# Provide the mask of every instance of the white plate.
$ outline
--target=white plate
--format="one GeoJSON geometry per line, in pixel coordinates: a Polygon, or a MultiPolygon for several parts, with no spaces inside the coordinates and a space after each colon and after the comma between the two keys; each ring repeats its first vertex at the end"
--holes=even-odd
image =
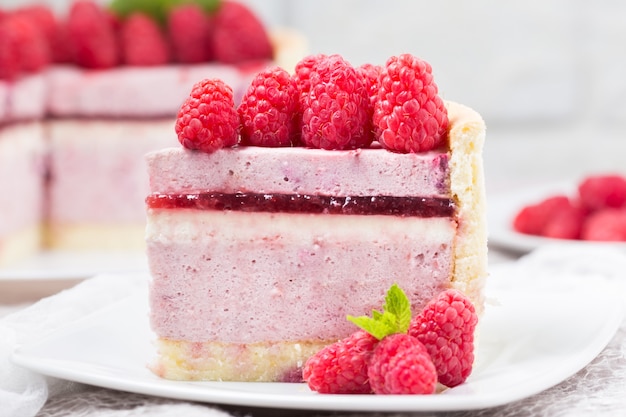
{"type": "Polygon", "coordinates": [[[141,251],[112,251],[108,252],[100,251],[86,251],[82,252],[72,251],[43,251],[8,267],[0,268],[0,281],[21,280],[39,280],[84,279],[102,273],[133,272],[147,271],[147,262],[145,254],[141,251]]]}
{"type": "Polygon", "coordinates": [[[102,273],[142,272],[147,271],[147,258],[143,252],[115,251],[104,252],[96,251],[77,252],[73,251],[43,251],[8,267],[0,268],[0,303],[8,304],[29,303],[54,294],[71,287],[83,280],[102,273]]]}
{"type": "Polygon", "coordinates": [[[576,183],[564,183],[545,184],[540,186],[515,191],[511,193],[490,196],[488,202],[488,214],[489,244],[521,253],[529,252],[540,247],[557,244],[562,245],[576,246],[609,247],[626,249],[626,243],[617,242],[596,242],[548,238],[520,233],[514,230],[512,224],[517,213],[526,205],[537,203],[544,199],[558,194],[570,196],[576,195],[576,183]]]}
{"type": "MultiPolygon", "coordinates": [[[[18,364],[42,374],[113,389],[185,400],[244,406],[293,409],[361,411],[442,411],[478,409],[496,406],[521,399],[551,387],[583,368],[606,346],[622,321],[622,302],[612,302],[617,291],[605,281],[591,285],[572,285],[565,276],[560,286],[557,279],[542,283],[540,291],[522,280],[512,281],[506,272],[491,280],[487,297],[498,300],[499,305],[489,304],[480,323],[480,339],[474,371],[465,384],[436,395],[423,396],[321,395],[310,391],[305,384],[283,383],[176,382],[158,378],[147,369],[146,364],[154,354],[151,342],[154,337],[148,323],[147,289],[65,327],[37,343],[21,346],[14,352],[13,360],[18,364]]],[[[498,275],[496,266],[492,272],[493,277],[498,275]]]]}

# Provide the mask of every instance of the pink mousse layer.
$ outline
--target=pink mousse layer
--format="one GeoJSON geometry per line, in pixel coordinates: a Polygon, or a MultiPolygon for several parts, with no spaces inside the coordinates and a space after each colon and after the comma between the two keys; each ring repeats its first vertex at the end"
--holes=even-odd
{"type": "Polygon", "coordinates": [[[144,199],[149,187],[145,166],[142,162],[146,153],[171,145],[171,131],[173,122],[170,118],[155,120],[102,120],[74,119],[54,121],[48,125],[49,155],[49,163],[52,179],[49,185],[49,216],[53,223],[136,223],[145,221],[144,199]]]}
{"type": "Polygon", "coordinates": [[[354,331],[354,326],[346,320],[346,315],[368,315],[383,304],[385,291],[396,282],[411,296],[415,314],[437,293],[448,286],[452,265],[452,246],[457,224],[450,218],[428,218],[375,215],[322,215],[290,213],[246,213],[230,211],[149,209],[147,232],[147,252],[153,281],[150,295],[152,328],[159,337],[195,342],[250,343],[273,341],[329,341],[344,337],[354,331]]]}
{"type": "Polygon", "coordinates": [[[47,106],[51,115],[57,117],[80,116],[89,117],[100,116],[125,118],[175,116],[194,84],[205,78],[221,78],[237,92],[244,87],[245,74],[235,67],[217,64],[182,65],[173,65],[149,68],[141,67],[123,67],[101,71],[88,71],[74,67],[54,67],[47,72],[50,92],[47,106]]]}
{"type": "Polygon", "coordinates": [[[42,119],[46,112],[45,102],[46,104],[47,87],[45,74],[38,74],[25,76],[13,81],[0,80],[0,125],[18,121],[37,120],[42,119]]]}
{"type": "MultiPolygon", "coordinates": [[[[208,209],[153,208],[149,208],[146,235],[148,256],[153,280],[151,291],[151,317],[153,328],[159,337],[199,342],[250,343],[270,341],[328,341],[348,335],[355,328],[345,318],[346,314],[369,314],[381,305],[386,290],[396,282],[409,293],[416,311],[437,293],[449,285],[456,225],[455,218],[387,215],[361,215],[224,211],[208,209]]],[[[331,151],[296,148],[239,147],[208,154],[172,148],[147,155],[152,193],[179,194],[202,192],[236,193],[241,192],[344,196],[449,197],[447,153],[397,154],[380,149],[367,149],[352,151],[331,151]]]]}
{"type": "Polygon", "coordinates": [[[20,230],[23,228],[38,225],[42,218],[43,202],[44,156],[45,148],[42,125],[38,122],[26,122],[13,124],[0,128],[0,237],[20,230]]]}
{"type": "Polygon", "coordinates": [[[233,149],[223,149],[211,154],[189,151],[179,147],[150,153],[147,157],[151,192],[163,194],[175,194],[207,191],[227,193],[247,192],[260,193],[303,194],[335,196],[412,196],[449,198],[448,167],[448,152],[431,152],[420,154],[399,154],[380,149],[365,149],[346,151],[329,151],[320,149],[244,147],[233,149]]]}

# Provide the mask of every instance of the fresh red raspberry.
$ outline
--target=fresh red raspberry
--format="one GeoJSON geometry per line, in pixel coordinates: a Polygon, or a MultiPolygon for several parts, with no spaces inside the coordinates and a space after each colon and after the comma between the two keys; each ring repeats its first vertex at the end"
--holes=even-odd
{"type": "Polygon", "coordinates": [[[78,0],[73,3],[69,13],[67,24],[67,32],[70,51],[74,62],[78,65],[88,68],[109,68],[118,64],[120,55],[115,27],[111,14],[91,0],[78,0]]]}
{"type": "Polygon", "coordinates": [[[44,5],[28,5],[16,10],[17,14],[24,16],[31,20],[42,33],[44,40],[48,47],[51,61],[56,62],[64,62],[64,54],[67,49],[66,45],[64,45],[61,30],[61,24],[48,6],[44,5]]]}
{"type": "Polygon", "coordinates": [[[320,393],[335,394],[368,394],[372,392],[368,379],[368,363],[374,349],[378,342],[376,338],[363,330],[359,330],[350,336],[324,348],[308,359],[303,369],[303,378],[312,390],[320,393]]]}
{"type": "Polygon", "coordinates": [[[513,220],[513,227],[517,232],[539,236],[544,234],[546,227],[558,214],[567,210],[572,206],[572,203],[567,195],[556,195],[546,198],[535,204],[531,204],[524,207],[518,212],[513,220]]]}
{"type": "Polygon", "coordinates": [[[167,43],[163,34],[155,21],[147,15],[139,12],[137,12],[128,16],[122,24],[120,35],[120,42],[123,60],[125,64],[133,66],[152,66],[163,65],[169,62],[169,53],[167,43]]]}
{"type": "MultiPolygon", "coordinates": [[[[311,73],[318,71],[318,64],[330,58],[325,54],[317,54],[315,55],[310,55],[305,57],[298,62],[295,67],[295,75],[294,75],[299,91],[304,94],[310,92],[311,82],[311,73]]],[[[331,59],[340,58],[338,55],[334,55],[331,59]]]]}
{"type": "Polygon", "coordinates": [[[618,208],[626,206],[626,178],[619,175],[598,175],[585,178],[579,185],[578,190],[579,195],[582,205],[592,211],[605,208],[618,208]]]}
{"type": "Polygon", "coordinates": [[[44,34],[37,25],[37,23],[28,15],[20,13],[13,13],[4,17],[0,23],[0,78],[13,79],[21,72],[36,72],[42,69],[51,62],[50,50],[44,34]]]}
{"type": "Polygon", "coordinates": [[[423,344],[416,338],[407,334],[395,333],[382,339],[375,348],[370,360],[367,373],[372,390],[377,394],[434,394],[437,384],[437,372],[428,352],[423,344]]]}
{"type": "Polygon", "coordinates": [[[212,38],[213,34],[213,21],[209,15],[199,6],[195,4],[183,4],[172,9],[169,14],[167,24],[168,34],[172,47],[174,57],[176,61],[184,63],[198,63],[211,61],[214,57],[212,38]]]}
{"type": "Polygon", "coordinates": [[[424,152],[438,147],[447,140],[448,122],[447,111],[442,100],[438,94],[438,88],[434,81],[430,64],[409,54],[389,58],[381,73],[378,96],[374,107],[373,122],[377,138],[383,147],[392,151],[410,153],[424,152]]]}
{"type": "Polygon", "coordinates": [[[17,34],[12,28],[12,24],[8,22],[8,18],[4,17],[0,22],[0,79],[13,80],[18,76],[21,71],[19,46],[19,42],[17,34]]]}
{"type": "Polygon", "coordinates": [[[285,69],[274,67],[260,72],[253,80],[243,97],[238,109],[242,125],[241,136],[241,143],[245,145],[252,145],[270,147],[284,147],[296,144],[298,137],[299,121],[298,123],[299,94],[295,81],[285,69]]]}
{"type": "Polygon", "coordinates": [[[301,129],[302,141],[307,147],[326,149],[351,149],[367,147],[372,142],[371,127],[371,121],[367,111],[369,103],[368,93],[362,78],[350,64],[337,54],[326,57],[322,57],[313,67],[309,75],[310,87],[309,91],[302,91],[300,97],[300,103],[302,114],[302,124],[301,129]]]}
{"type": "Polygon", "coordinates": [[[567,199],[568,204],[559,205],[550,217],[543,228],[541,235],[545,237],[560,239],[569,239],[573,240],[580,239],[582,228],[586,215],[586,211],[570,199],[567,199]]]}
{"type": "Polygon", "coordinates": [[[367,63],[357,67],[357,71],[362,75],[365,85],[369,95],[370,103],[369,109],[370,117],[373,117],[374,106],[378,96],[379,84],[379,78],[382,71],[382,66],[367,63]]]}
{"type": "Polygon", "coordinates": [[[438,381],[445,386],[454,387],[464,382],[471,373],[474,360],[474,334],[478,319],[474,306],[462,293],[456,290],[450,289],[440,293],[426,305],[422,312],[412,320],[408,334],[417,338],[423,343],[432,359],[438,374],[438,381]]]}
{"type": "Polygon", "coordinates": [[[213,152],[221,148],[233,146],[237,143],[239,132],[239,117],[235,107],[232,88],[219,79],[206,79],[194,85],[190,95],[183,104],[178,114],[175,129],[181,144],[188,149],[204,151],[208,153],[213,152]]]}
{"type": "Polygon", "coordinates": [[[215,16],[214,24],[213,47],[216,60],[225,63],[237,63],[249,61],[271,60],[273,56],[273,48],[268,34],[263,24],[255,14],[246,6],[233,0],[223,1],[215,16]]]}
{"type": "Polygon", "coordinates": [[[590,214],[584,223],[581,234],[581,239],[589,241],[610,241],[614,242],[619,241],[621,242],[626,241],[626,209],[607,208],[596,211],[590,214]]]}

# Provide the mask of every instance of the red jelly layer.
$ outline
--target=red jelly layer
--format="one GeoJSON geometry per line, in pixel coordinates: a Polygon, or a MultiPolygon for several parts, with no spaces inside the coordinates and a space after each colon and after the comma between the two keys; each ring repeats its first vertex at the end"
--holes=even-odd
{"type": "Polygon", "coordinates": [[[152,194],[145,200],[149,208],[158,209],[228,210],[250,212],[269,212],[360,215],[387,215],[427,217],[449,217],[453,215],[455,208],[452,200],[445,198],[404,197],[379,196],[343,197],[302,195],[239,193],[234,194],[214,193],[194,193],[190,194],[152,194]]]}

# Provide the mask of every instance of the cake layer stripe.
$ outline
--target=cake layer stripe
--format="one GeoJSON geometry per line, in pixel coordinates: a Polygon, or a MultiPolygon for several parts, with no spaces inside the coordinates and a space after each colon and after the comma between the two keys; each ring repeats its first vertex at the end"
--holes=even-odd
{"type": "Polygon", "coordinates": [[[248,343],[287,341],[335,340],[349,335],[356,327],[345,318],[347,314],[364,315],[383,304],[386,290],[395,282],[410,295],[416,313],[436,294],[450,285],[449,279],[452,269],[452,243],[456,230],[456,222],[449,218],[428,218],[387,216],[331,215],[221,211],[149,209],[146,233],[149,264],[153,280],[150,293],[152,328],[159,337],[197,342],[248,343]]]}
{"type": "Polygon", "coordinates": [[[148,154],[146,158],[150,177],[150,189],[152,193],[169,194],[202,192],[284,194],[349,196],[378,196],[451,198],[448,166],[450,155],[445,150],[433,151],[421,154],[398,154],[381,149],[333,150],[313,149],[301,147],[269,148],[250,146],[243,146],[235,149],[220,149],[212,153],[197,152],[180,148],[170,148],[148,154]]]}
{"type": "Polygon", "coordinates": [[[433,217],[451,217],[454,213],[454,204],[452,200],[445,198],[421,197],[365,196],[346,197],[292,194],[293,195],[277,194],[237,193],[233,194],[219,193],[195,193],[191,194],[154,194],[145,199],[149,208],[172,209],[227,210],[249,212],[270,212],[355,215],[384,215],[413,216],[426,218],[433,217]]]}

